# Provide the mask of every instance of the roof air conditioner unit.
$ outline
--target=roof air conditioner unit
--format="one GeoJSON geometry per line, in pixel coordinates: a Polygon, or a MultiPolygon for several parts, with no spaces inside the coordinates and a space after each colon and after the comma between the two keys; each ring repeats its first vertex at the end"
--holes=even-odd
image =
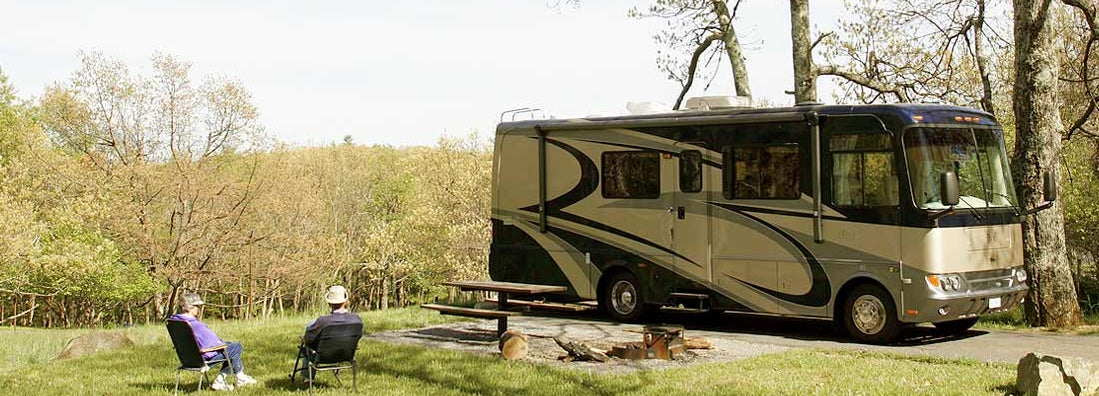
{"type": "Polygon", "coordinates": [[[703,96],[690,98],[686,102],[685,109],[690,110],[712,110],[742,108],[752,108],[752,101],[750,97],[742,96],[703,96]]]}

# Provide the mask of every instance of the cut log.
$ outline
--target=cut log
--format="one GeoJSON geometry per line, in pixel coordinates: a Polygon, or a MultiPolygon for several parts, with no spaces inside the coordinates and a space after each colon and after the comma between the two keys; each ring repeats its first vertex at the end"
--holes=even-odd
{"type": "Polygon", "coordinates": [[[712,349],[713,345],[712,341],[704,338],[685,338],[684,341],[686,349],[712,349]]]}
{"type": "Polygon", "coordinates": [[[526,356],[528,352],[528,337],[520,332],[520,331],[512,329],[504,333],[501,337],[499,343],[499,348],[503,357],[507,360],[515,360],[520,359],[526,356]]]}
{"type": "Polygon", "coordinates": [[[605,354],[597,351],[585,344],[579,342],[575,342],[559,337],[554,337],[554,341],[574,358],[581,361],[592,361],[605,362],[609,360],[609,357],[605,354]]]}

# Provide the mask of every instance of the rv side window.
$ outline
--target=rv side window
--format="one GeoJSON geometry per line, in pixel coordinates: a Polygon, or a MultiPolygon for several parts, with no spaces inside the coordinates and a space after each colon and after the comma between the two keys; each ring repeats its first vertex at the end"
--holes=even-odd
{"type": "Polygon", "coordinates": [[[680,153],[679,172],[679,183],[681,191],[691,193],[702,191],[702,157],[700,152],[696,150],[688,150],[680,153]]]}
{"type": "Polygon", "coordinates": [[[897,206],[899,197],[898,180],[893,164],[893,155],[890,142],[890,136],[886,134],[851,134],[833,136],[829,142],[832,159],[832,204],[839,206],[864,206],[868,207],[897,206]]]}
{"type": "Polygon", "coordinates": [[[785,144],[783,145],[736,147],[727,147],[723,154],[723,168],[731,171],[723,189],[725,197],[729,199],[796,199],[800,197],[799,186],[800,178],[799,147],[795,144],[785,144]]]}
{"type": "Polygon", "coordinates": [[[660,154],[654,151],[621,151],[617,152],[603,152],[602,157],[602,197],[607,198],[620,198],[651,199],[660,197],[660,154]]]}

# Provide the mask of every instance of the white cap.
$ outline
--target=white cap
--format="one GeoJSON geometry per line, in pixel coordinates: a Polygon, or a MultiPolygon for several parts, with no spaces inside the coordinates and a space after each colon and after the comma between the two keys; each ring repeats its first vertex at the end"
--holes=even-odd
{"type": "Polygon", "coordinates": [[[325,297],[325,301],[330,304],[340,304],[345,302],[348,300],[347,291],[343,286],[339,285],[335,285],[328,288],[325,297]]]}

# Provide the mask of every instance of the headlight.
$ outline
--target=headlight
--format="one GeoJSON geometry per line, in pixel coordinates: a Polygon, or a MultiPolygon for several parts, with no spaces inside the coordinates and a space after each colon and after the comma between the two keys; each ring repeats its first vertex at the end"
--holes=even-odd
{"type": "Polygon", "coordinates": [[[1014,270],[1014,274],[1017,280],[1017,281],[1021,283],[1026,281],[1028,278],[1026,271],[1022,268],[1018,268],[1014,270]]]}
{"type": "Polygon", "coordinates": [[[959,291],[962,287],[962,283],[961,276],[957,274],[944,274],[942,275],[927,275],[926,278],[929,284],[934,288],[945,291],[959,291]]]}

